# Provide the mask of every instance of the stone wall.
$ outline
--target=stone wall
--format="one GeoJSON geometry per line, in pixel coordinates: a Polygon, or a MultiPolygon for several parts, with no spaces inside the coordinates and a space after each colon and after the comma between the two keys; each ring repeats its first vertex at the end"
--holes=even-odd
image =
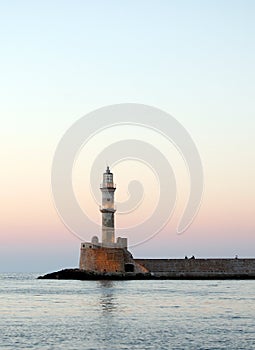
{"type": "Polygon", "coordinates": [[[142,273],[147,273],[148,271],[145,267],[135,262],[133,258],[131,253],[125,248],[115,247],[103,247],[103,246],[90,243],[82,243],[80,253],[80,260],[79,267],[81,270],[85,270],[89,272],[93,271],[97,273],[123,273],[127,272],[142,273]]]}
{"type": "Polygon", "coordinates": [[[255,259],[134,259],[134,261],[144,267],[149,271],[157,275],[169,277],[215,277],[219,276],[224,277],[232,277],[240,276],[255,277],[255,259]]]}
{"type": "Polygon", "coordinates": [[[99,273],[123,273],[127,272],[142,273],[152,273],[155,277],[178,278],[251,278],[255,278],[255,259],[134,259],[129,251],[124,248],[105,247],[90,243],[82,243],[81,248],[79,269],[99,273]]]}
{"type": "Polygon", "coordinates": [[[81,248],[80,257],[80,261],[79,268],[83,270],[96,272],[100,273],[109,272],[113,273],[118,272],[124,272],[125,267],[124,265],[125,261],[123,249],[117,248],[107,248],[103,247],[93,248],[81,248]]]}

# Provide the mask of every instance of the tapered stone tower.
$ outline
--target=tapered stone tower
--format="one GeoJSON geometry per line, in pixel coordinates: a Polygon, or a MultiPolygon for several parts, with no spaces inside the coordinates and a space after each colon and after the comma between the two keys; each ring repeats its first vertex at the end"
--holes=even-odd
{"type": "Polygon", "coordinates": [[[108,165],[103,177],[103,181],[100,187],[102,194],[102,205],[100,208],[102,215],[102,242],[103,246],[111,246],[115,241],[114,215],[116,210],[114,206],[114,193],[116,188],[113,182],[113,175],[110,170],[108,165]]]}
{"type": "Polygon", "coordinates": [[[115,240],[115,233],[114,216],[116,210],[114,206],[114,195],[116,188],[113,181],[113,175],[108,166],[103,176],[103,181],[100,187],[102,194],[102,202],[100,208],[102,215],[102,242],[99,242],[98,236],[93,236],[90,242],[82,242],[81,246],[79,268],[83,270],[90,271],[97,273],[121,273],[134,271],[136,266],[131,254],[127,249],[127,238],[119,237],[115,240]]]}

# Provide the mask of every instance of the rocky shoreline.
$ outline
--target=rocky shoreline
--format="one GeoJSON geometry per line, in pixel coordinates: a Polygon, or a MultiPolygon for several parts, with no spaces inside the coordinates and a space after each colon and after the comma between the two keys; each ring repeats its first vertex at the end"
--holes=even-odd
{"type": "Polygon", "coordinates": [[[235,273],[229,274],[222,273],[212,274],[192,274],[188,273],[176,274],[163,274],[157,273],[155,274],[150,272],[146,273],[135,273],[131,272],[119,273],[98,273],[90,271],[83,270],[76,268],[71,268],[69,269],[65,269],[47,274],[42,276],[39,276],[38,279],[46,279],[69,280],[154,280],[187,279],[187,280],[194,279],[200,280],[221,279],[255,279],[255,277],[248,274],[239,274],[235,273]]]}
{"type": "Polygon", "coordinates": [[[76,280],[96,280],[107,279],[111,280],[134,279],[151,279],[153,276],[149,273],[98,273],[91,271],[82,270],[77,268],[72,268],[74,269],[65,269],[47,274],[42,276],[39,276],[38,279],[53,279],[76,280]]]}

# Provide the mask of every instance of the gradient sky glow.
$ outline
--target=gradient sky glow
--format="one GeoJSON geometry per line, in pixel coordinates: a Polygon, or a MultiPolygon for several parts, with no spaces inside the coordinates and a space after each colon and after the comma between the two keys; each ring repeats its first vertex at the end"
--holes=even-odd
{"type": "MultiPolygon", "coordinates": [[[[178,236],[175,230],[187,196],[188,179],[183,162],[174,149],[168,149],[164,140],[154,140],[169,158],[178,178],[178,202],[173,218],[164,230],[151,241],[132,250],[135,257],[182,257],[193,254],[197,257],[254,257],[255,253],[255,95],[255,1],[194,1],[80,1],[25,1],[5,1],[0,4],[0,20],[1,54],[0,58],[1,134],[0,271],[25,271],[44,272],[66,267],[76,267],[78,263],[80,241],[71,234],[63,224],[55,211],[50,186],[51,165],[55,149],[64,132],[78,119],[90,111],[106,105],[128,102],[141,103],[157,107],[170,113],[187,129],[197,146],[202,159],[205,176],[205,192],[200,212],[187,232],[178,236]]],[[[84,197],[89,186],[89,172],[88,165],[109,140],[123,137],[131,131],[112,131],[91,141],[91,151],[82,150],[74,169],[74,187],[81,206],[85,206],[84,197]]],[[[119,199],[124,201],[130,174],[123,164],[114,170],[119,189],[119,199]]],[[[117,218],[117,225],[136,221],[150,213],[153,208],[146,200],[141,211],[128,218],[117,218]]],[[[86,199],[90,204],[87,209],[94,220],[100,222],[100,214],[95,203],[87,195],[86,199]]],[[[158,198],[156,182],[146,168],[140,171],[143,178],[151,177],[154,199],[158,198]]]]}

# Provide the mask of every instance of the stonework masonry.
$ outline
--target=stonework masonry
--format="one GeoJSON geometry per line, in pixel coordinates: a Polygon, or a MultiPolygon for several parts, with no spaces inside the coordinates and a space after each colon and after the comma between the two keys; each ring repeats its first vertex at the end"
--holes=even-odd
{"type": "Polygon", "coordinates": [[[123,273],[128,272],[141,273],[145,273],[149,271],[139,264],[135,262],[130,252],[125,248],[112,248],[94,245],[92,244],[88,245],[82,244],[81,247],[79,268],[86,271],[100,273],[123,273]]]}
{"type": "Polygon", "coordinates": [[[230,277],[237,278],[238,276],[241,278],[255,278],[255,259],[134,259],[129,251],[125,248],[110,248],[93,245],[81,247],[80,260],[80,269],[97,273],[124,273],[128,272],[141,273],[149,273],[156,277],[177,278],[232,278],[230,277]]]}
{"type": "Polygon", "coordinates": [[[236,278],[237,276],[255,278],[255,259],[230,259],[224,258],[226,259],[134,259],[134,261],[145,268],[156,276],[167,277],[177,277],[210,278],[224,277],[228,278],[232,276],[236,278]]]}
{"type": "Polygon", "coordinates": [[[81,249],[80,260],[80,269],[88,271],[92,271],[100,273],[108,272],[112,273],[119,272],[124,272],[124,254],[123,249],[113,248],[108,248],[100,247],[98,248],[87,248],[81,249]]]}

